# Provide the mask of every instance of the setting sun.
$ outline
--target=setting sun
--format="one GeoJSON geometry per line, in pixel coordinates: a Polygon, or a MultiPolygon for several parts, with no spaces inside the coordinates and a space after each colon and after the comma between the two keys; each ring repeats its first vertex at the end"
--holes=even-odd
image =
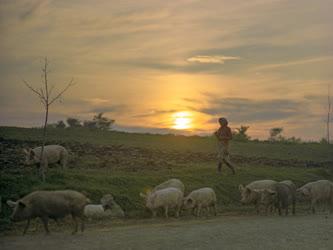
{"type": "Polygon", "coordinates": [[[181,130],[184,129],[188,129],[192,127],[192,116],[190,112],[186,112],[186,111],[184,112],[178,112],[172,115],[173,123],[173,124],[172,128],[181,130]]]}

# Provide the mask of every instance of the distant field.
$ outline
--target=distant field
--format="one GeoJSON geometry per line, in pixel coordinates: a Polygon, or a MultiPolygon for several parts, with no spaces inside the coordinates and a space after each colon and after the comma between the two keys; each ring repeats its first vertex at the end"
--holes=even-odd
{"type": "Polygon", "coordinates": [[[215,151],[215,138],[203,137],[191,137],[164,135],[131,134],[115,132],[103,132],[84,130],[72,130],[50,129],[48,139],[50,143],[55,141],[68,147],[76,156],[69,165],[69,170],[61,171],[59,167],[50,168],[46,182],[42,183],[37,177],[34,168],[22,166],[23,155],[21,150],[23,147],[39,145],[41,130],[17,128],[0,127],[0,175],[0,194],[3,198],[3,211],[0,216],[0,223],[4,229],[10,225],[8,218],[10,210],[4,203],[8,199],[16,199],[34,190],[74,189],[80,191],[86,191],[94,202],[98,202],[101,196],[106,193],[114,194],[116,201],[122,206],[129,217],[136,218],[149,216],[138,193],[172,177],[180,178],[185,184],[187,193],[194,189],[206,186],[214,188],[217,194],[220,212],[249,210],[249,208],[240,206],[239,199],[238,184],[245,184],[258,179],[273,179],[278,181],[287,179],[291,179],[299,186],[307,182],[322,179],[328,179],[333,180],[333,146],[318,144],[275,144],[256,142],[232,142],[232,154],[246,157],[234,157],[237,168],[237,176],[232,176],[228,168],[223,169],[223,175],[216,174],[215,151]],[[295,161],[311,161],[313,165],[309,167],[292,167],[288,164],[295,161]],[[254,161],[255,157],[262,157],[268,161],[254,161]],[[325,168],[315,164],[325,162],[325,168]]]}
{"type": "MultiPolygon", "coordinates": [[[[85,129],[48,129],[48,141],[74,141],[78,142],[105,145],[119,145],[130,146],[181,152],[187,151],[194,152],[215,152],[216,148],[216,141],[214,137],[183,136],[125,133],[113,131],[109,132],[99,131],[92,131],[85,129]]],[[[265,157],[273,159],[291,159],[321,161],[333,161],[333,145],[328,145],[316,143],[293,144],[258,142],[241,142],[233,141],[231,144],[231,152],[235,155],[240,155],[248,157],[265,157]]],[[[40,129],[5,127],[0,127],[0,136],[7,139],[28,140],[40,140],[42,134],[40,129]]]]}

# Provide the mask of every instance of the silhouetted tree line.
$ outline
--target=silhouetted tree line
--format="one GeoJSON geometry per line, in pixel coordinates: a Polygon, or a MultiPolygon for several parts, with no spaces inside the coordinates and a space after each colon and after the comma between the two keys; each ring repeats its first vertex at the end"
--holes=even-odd
{"type": "MultiPolygon", "coordinates": [[[[276,128],[272,128],[269,130],[269,134],[268,141],[274,143],[302,143],[301,139],[300,138],[292,137],[287,138],[282,135],[283,131],[283,127],[274,127],[276,128]]],[[[236,141],[250,141],[251,137],[247,135],[248,129],[251,127],[241,125],[240,127],[235,129],[233,132],[233,139],[236,141]]],[[[259,140],[255,140],[253,141],[257,141],[259,140]]]]}
{"type": "Polygon", "coordinates": [[[94,116],[92,120],[88,120],[82,121],[76,118],[71,117],[67,118],[65,122],[61,120],[53,124],[50,124],[49,127],[62,129],[67,128],[88,128],[94,130],[105,130],[103,131],[111,130],[113,125],[115,122],[115,120],[108,118],[104,116],[104,113],[99,113],[94,116]]]}

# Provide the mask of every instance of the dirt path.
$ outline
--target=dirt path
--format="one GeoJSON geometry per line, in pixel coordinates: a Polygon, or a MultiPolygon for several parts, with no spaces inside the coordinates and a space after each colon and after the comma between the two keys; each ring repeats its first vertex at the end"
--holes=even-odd
{"type": "Polygon", "coordinates": [[[132,225],[92,228],[88,226],[87,230],[82,234],[72,236],[68,232],[60,233],[56,233],[46,236],[41,233],[35,233],[24,236],[5,236],[0,238],[0,249],[4,250],[11,249],[23,249],[27,250],[44,249],[50,250],[71,249],[87,249],[91,250],[96,249],[173,249],[262,249],[333,249],[333,216],[328,217],[324,215],[309,216],[302,215],[289,217],[267,216],[240,217],[232,216],[224,216],[211,219],[202,219],[186,221],[179,221],[172,219],[165,222],[153,221],[150,223],[132,225]]]}

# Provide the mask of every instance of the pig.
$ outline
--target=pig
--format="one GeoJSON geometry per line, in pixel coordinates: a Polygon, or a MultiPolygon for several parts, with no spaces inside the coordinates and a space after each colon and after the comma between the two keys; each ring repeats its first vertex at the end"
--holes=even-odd
{"type": "Polygon", "coordinates": [[[13,222],[28,220],[23,233],[24,235],[27,231],[30,224],[30,220],[38,217],[42,220],[46,234],[49,234],[48,224],[48,220],[51,219],[57,220],[58,218],[62,218],[70,214],[75,224],[73,234],[75,234],[78,230],[78,225],[77,218],[81,219],[81,231],[84,232],[84,207],[91,202],[86,196],[79,192],[71,190],[62,190],[60,191],[36,191],[27,195],[15,202],[8,200],[7,204],[13,208],[13,212],[10,218],[13,222]]]}
{"type": "Polygon", "coordinates": [[[106,211],[112,209],[114,200],[113,196],[110,194],[106,194],[108,195],[104,195],[100,200],[101,204],[89,204],[84,207],[84,214],[86,218],[93,219],[99,219],[103,218],[108,217],[109,213],[106,211]]]}
{"type": "Polygon", "coordinates": [[[65,169],[68,161],[69,152],[62,146],[58,145],[46,145],[45,147],[44,145],[44,150],[43,154],[42,161],[40,161],[40,158],[42,147],[38,147],[31,149],[23,149],[23,151],[26,157],[24,164],[27,165],[36,165],[39,167],[43,166],[46,170],[48,168],[48,164],[59,163],[62,167],[62,169],[65,169]]]}
{"type": "Polygon", "coordinates": [[[175,208],[176,210],[176,217],[179,217],[179,213],[182,206],[183,194],[183,192],[178,189],[173,187],[168,187],[170,188],[165,188],[160,190],[152,191],[148,191],[146,194],[140,193],[140,196],[144,198],[146,202],[146,207],[151,210],[153,218],[154,217],[156,217],[158,207],[159,208],[164,208],[164,213],[166,218],[168,218],[168,212],[170,208],[175,208]]]}
{"type": "Polygon", "coordinates": [[[125,217],[125,213],[124,211],[119,204],[118,204],[114,201],[113,201],[111,210],[108,210],[108,213],[110,217],[114,217],[121,218],[125,217]]]}
{"type": "Polygon", "coordinates": [[[265,205],[267,209],[268,206],[273,206],[278,209],[279,216],[280,214],[281,216],[281,209],[285,209],[285,215],[288,215],[288,209],[290,204],[292,204],[292,214],[295,214],[296,195],[296,191],[293,187],[292,185],[289,185],[283,182],[278,182],[274,187],[274,189],[265,189],[262,191],[261,198],[261,203],[265,205]]]}
{"type": "Polygon", "coordinates": [[[328,180],[319,180],[317,181],[308,183],[298,189],[297,190],[297,197],[300,199],[310,201],[310,210],[311,210],[314,215],[315,213],[317,204],[321,202],[325,204],[329,207],[329,212],[332,213],[333,211],[333,182],[332,182],[328,180]]]}
{"type": "Polygon", "coordinates": [[[154,187],[153,192],[159,190],[171,187],[177,188],[178,189],[184,193],[185,189],[185,187],[183,183],[178,179],[172,178],[174,179],[170,179],[154,187]]]}
{"type": "Polygon", "coordinates": [[[111,209],[114,201],[114,196],[113,198],[112,194],[107,194],[103,196],[100,200],[101,203],[105,209],[109,209],[107,208],[111,209]]]}
{"type": "Polygon", "coordinates": [[[216,207],[217,205],[217,201],[215,192],[212,188],[206,187],[205,188],[201,188],[193,191],[186,197],[184,198],[183,203],[183,208],[186,209],[193,209],[191,210],[197,209],[196,214],[199,218],[201,210],[203,208],[205,208],[209,213],[209,208],[213,207],[214,211],[214,215],[216,216],[217,215],[217,211],[216,207]]]}
{"type": "Polygon", "coordinates": [[[254,204],[257,214],[259,214],[259,208],[261,195],[261,191],[266,188],[272,188],[274,191],[274,186],[277,182],[273,180],[260,180],[252,182],[244,187],[241,183],[239,186],[239,190],[241,194],[241,203],[244,204],[254,204]]]}

